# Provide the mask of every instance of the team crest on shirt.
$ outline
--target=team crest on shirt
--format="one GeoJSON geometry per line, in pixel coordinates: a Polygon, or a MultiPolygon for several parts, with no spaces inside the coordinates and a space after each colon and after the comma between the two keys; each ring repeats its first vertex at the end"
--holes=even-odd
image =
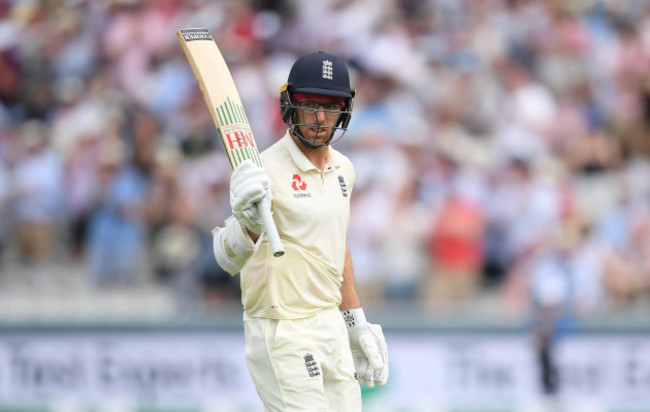
{"type": "Polygon", "coordinates": [[[294,192],[293,195],[296,198],[302,198],[311,197],[312,195],[310,192],[306,192],[307,188],[306,182],[304,182],[299,174],[294,174],[292,178],[292,188],[294,192]]]}
{"type": "Polygon", "coordinates": [[[338,178],[341,190],[342,196],[344,197],[348,197],[348,192],[347,185],[345,181],[344,177],[339,175],[338,178]]]}
{"type": "Polygon", "coordinates": [[[315,377],[320,375],[320,369],[318,364],[311,353],[306,353],[303,357],[307,371],[308,375],[311,377],[315,377]]]}

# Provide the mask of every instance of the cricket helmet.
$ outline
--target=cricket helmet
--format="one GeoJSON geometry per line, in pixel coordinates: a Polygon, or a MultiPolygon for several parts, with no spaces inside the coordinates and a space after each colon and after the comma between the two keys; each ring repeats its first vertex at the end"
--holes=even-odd
{"type": "Polygon", "coordinates": [[[296,123],[295,112],[300,109],[295,103],[293,94],[317,95],[344,99],[344,104],[339,117],[332,131],[332,136],[326,144],[330,144],[333,140],[334,135],[338,131],[342,132],[334,140],[338,140],[346,131],[350,121],[355,90],[350,88],[350,78],[347,66],[339,57],[320,51],[304,55],[295,62],[290,71],[287,83],[282,87],[280,95],[280,105],[282,119],[305,144],[310,147],[316,147],[320,145],[315,145],[304,138],[296,126],[305,125],[296,123]]]}

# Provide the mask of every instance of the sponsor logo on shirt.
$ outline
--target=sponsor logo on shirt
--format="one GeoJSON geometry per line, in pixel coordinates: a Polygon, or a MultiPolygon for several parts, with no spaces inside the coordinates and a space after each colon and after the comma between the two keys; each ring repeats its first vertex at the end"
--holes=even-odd
{"type": "Polygon", "coordinates": [[[300,175],[296,174],[294,174],[292,180],[292,187],[294,191],[302,191],[306,190],[307,185],[306,184],[302,179],[300,175]]]}
{"type": "Polygon", "coordinates": [[[307,198],[312,196],[312,194],[304,191],[307,189],[307,184],[302,179],[300,175],[294,174],[292,178],[292,187],[294,191],[293,196],[296,198],[307,198]]]}

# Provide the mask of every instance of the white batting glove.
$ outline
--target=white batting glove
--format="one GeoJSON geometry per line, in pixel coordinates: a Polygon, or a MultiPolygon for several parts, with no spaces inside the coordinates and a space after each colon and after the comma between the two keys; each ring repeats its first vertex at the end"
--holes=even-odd
{"type": "Polygon", "coordinates": [[[388,379],[389,373],[387,346],[386,341],[381,326],[377,324],[371,324],[366,321],[362,308],[342,311],[342,314],[348,328],[349,337],[351,350],[354,361],[358,381],[360,385],[366,384],[370,388],[374,388],[376,382],[381,386],[385,385],[388,379]]]}
{"type": "Polygon", "coordinates": [[[230,182],[230,202],[233,213],[238,222],[247,228],[252,232],[259,235],[263,232],[262,220],[256,204],[264,198],[271,200],[272,196],[268,177],[264,169],[258,166],[251,160],[245,160],[236,168],[232,174],[230,182]]]}

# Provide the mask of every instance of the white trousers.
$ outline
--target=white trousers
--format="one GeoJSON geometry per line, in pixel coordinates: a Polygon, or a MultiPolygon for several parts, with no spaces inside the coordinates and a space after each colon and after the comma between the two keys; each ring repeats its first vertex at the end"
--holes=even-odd
{"type": "Polygon", "coordinates": [[[350,350],[347,329],[337,307],[333,307],[308,318],[292,320],[279,320],[244,317],[246,344],[246,360],[250,374],[267,412],[361,412],[361,388],[355,378],[354,365],[350,350]]]}

